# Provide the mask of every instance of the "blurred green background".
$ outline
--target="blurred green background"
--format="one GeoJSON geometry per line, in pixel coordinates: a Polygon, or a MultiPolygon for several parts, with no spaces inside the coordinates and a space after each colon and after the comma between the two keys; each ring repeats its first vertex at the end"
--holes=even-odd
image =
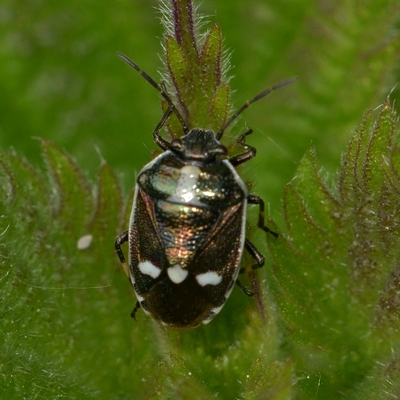
{"type": "MultiPolygon", "coordinates": [[[[40,151],[35,137],[50,139],[70,153],[91,177],[95,178],[100,160],[104,158],[122,178],[124,188],[128,190],[134,185],[135,173],[151,159],[152,141],[151,132],[161,116],[159,96],[156,91],[135,72],[122,63],[116,56],[117,51],[125,53],[157,80],[161,63],[163,30],[159,19],[158,2],[153,0],[73,1],[4,0],[0,6],[0,145],[4,150],[12,146],[34,163],[39,163],[40,151]]],[[[335,171],[353,127],[367,108],[378,106],[395,85],[396,53],[398,49],[398,33],[394,31],[396,2],[348,2],[296,1],[286,2],[259,0],[238,1],[208,0],[201,5],[200,13],[206,15],[206,21],[219,23],[224,36],[226,49],[231,56],[230,69],[234,105],[239,106],[261,90],[287,77],[298,76],[300,81],[271,95],[246,111],[232,131],[237,135],[248,125],[256,132],[248,140],[258,148],[258,158],[245,167],[245,176],[255,182],[257,191],[271,204],[272,216],[277,217],[283,185],[293,178],[297,163],[312,142],[322,163],[330,171],[335,171]]],[[[399,95],[397,90],[392,96],[393,100],[399,95]]]]}

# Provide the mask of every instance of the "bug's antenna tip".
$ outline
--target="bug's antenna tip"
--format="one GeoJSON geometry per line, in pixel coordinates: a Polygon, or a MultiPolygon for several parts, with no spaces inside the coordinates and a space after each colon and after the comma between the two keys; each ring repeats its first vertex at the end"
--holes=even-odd
{"type": "Polygon", "coordinates": [[[295,82],[299,80],[299,77],[295,76],[284,80],[280,82],[273,86],[270,90],[273,91],[286,86],[295,82]]]}
{"type": "MultiPolygon", "coordinates": [[[[146,78],[147,74],[143,73],[136,63],[131,60],[130,58],[119,52],[117,52],[117,56],[128,65],[139,72],[148,80],[150,80],[146,78]]],[[[153,86],[155,85],[152,82],[153,86]]]]}

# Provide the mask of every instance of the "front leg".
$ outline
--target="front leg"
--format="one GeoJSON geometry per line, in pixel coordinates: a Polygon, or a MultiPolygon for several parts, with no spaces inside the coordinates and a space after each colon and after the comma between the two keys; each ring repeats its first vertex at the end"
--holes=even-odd
{"type": "Polygon", "coordinates": [[[256,153],[256,149],[253,147],[245,143],[245,138],[253,132],[252,129],[248,129],[247,131],[239,136],[234,144],[238,145],[243,148],[247,150],[246,151],[230,158],[229,160],[232,165],[236,167],[237,166],[255,157],[256,153]]]}
{"type": "Polygon", "coordinates": [[[153,138],[157,145],[164,151],[169,150],[171,147],[170,143],[161,137],[159,133],[163,127],[173,111],[174,107],[171,103],[168,108],[155,128],[153,132],[153,138]]]}

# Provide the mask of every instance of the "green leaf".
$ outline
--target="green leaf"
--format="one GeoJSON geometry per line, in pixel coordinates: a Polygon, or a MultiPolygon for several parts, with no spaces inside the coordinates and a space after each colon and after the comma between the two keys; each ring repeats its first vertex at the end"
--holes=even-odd
{"type": "Polygon", "coordinates": [[[221,84],[215,91],[212,98],[208,112],[211,121],[213,121],[211,126],[217,133],[217,129],[221,127],[228,117],[229,107],[230,90],[229,86],[225,84],[221,84]]]}
{"type": "Polygon", "coordinates": [[[284,204],[287,232],[280,241],[268,241],[273,262],[274,290],[281,318],[286,326],[293,360],[298,367],[297,374],[308,379],[299,380],[300,398],[309,398],[314,395],[317,387],[320,393],[331,393],[334,397],[340,393],[357,394],[358,386],[369,387],[370,377],[376,372],[375,365],[385,365],[392,356],[394,337],[398,335],[397,289],[400,231],[398,221],[400,202],[397,187],[390,182],[398,182],[398,177],[394,172],[398,168],[392,163],[398,150],[395,140],[397,117],[390,104],[386,101],[375,120],[373,112],[367,113],[362,124],[355,132],[344,158],[339,176],[340,190],[328,189],[317,168],[313,149],[306,154],[299,165],[296,177],[285,189],[284,204]]]}
{"type": "MultiPolygon", "coordinates": [[[[219,28],[215,23],[203,38],[192,23],[198,19],[192,1],[183,0],[181,1],[172,1],[171,6],[164,11],[164,16],[168,34],[165,44],[165,54],[168,73],[166,77],[169,90],[177,102],[178,108],[186,125],[190,129],[195,128],[212,129],[217,132],[223,125],[230,109],[230,90],[225,78],[223,68],[226,61],[223,57],[222,46],[222,36],[219,28]],[[167,28],[173,25],[173,30],[167,28]]],[[[176,127],[176,118],[173,122],[169,124],[169,130],[172,136],[178,136],[176,127]]]]}
{"type": "Polygon", "coordinates": [[[208,91],[214,90],[221,83],[221,68],[222,44],[222,39],[220,30],[217,25],[213,25],[209,31],[204,41],[199,61],[201,66],[202,74],[201,82],[203,87],[208,91]]]}

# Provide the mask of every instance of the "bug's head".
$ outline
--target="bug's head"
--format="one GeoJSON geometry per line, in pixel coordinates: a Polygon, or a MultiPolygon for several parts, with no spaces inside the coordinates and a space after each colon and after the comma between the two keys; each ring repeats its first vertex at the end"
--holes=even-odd
{"type": "Polygon", "coordinates": [[[218,155],[227,155],[227,150],[216,138],[215,133],[211,130],[195,128],[191,130],[184,136],[179,139],[173,140],[170,145],[171,150],[185,160],[196,160],[202,162],[211,162],[215,160],[218,155]]]}

